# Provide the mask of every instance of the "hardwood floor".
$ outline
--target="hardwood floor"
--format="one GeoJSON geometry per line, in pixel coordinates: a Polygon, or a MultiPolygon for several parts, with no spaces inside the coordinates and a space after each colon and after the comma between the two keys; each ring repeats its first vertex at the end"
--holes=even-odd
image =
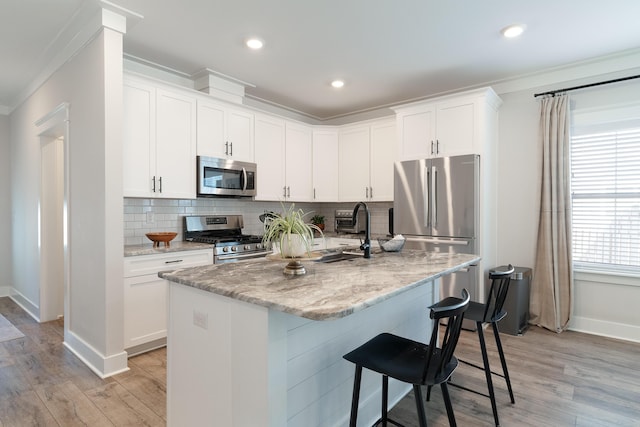
{"type": "Polygon", "coordinates": [[[0,343],[0,426],[166,426],[166,349],[161,349],[129,359],[130,371],[102,380],[86,367],[79,359],[63,346],[63,325],[61,321],[56,321],[38,324],[9,298],[3,296],[0,300],[0,312],[23,333],[26,337],[0,343]]]}
{"type": "MultiPolygon", "coordinates": [[[[166,350],[160,349],[129,359],[130,371],[104,380],[100,379],[62,345],[63,325],[58,321],[38,324],[10,299],[0,297],[0,313],[24,333],[26,337],[0,343],[0,426],[164,426],[166,422],[166,350]]],[[[503,380],[498,377],[494,378],[501,426],[629,426],[640,427],[640,344],[626,342],[568,331],[559,335],[534,327],[521,336],[502,335],[517,404],[511,405],[503,380]]],[[[455,414],[459,426],[492,426],[493,420],[489,399],[466,391],[450,387],[455,414]]],[[[430,427],[448,426],[447,418],[439,389],[434,389],[430,402],[425,404],[430,427]]],[[[391,416],[410,427],[417,426],[413,397],[410,393],[391,412],[391,416]]],[[[461,365],[454,375],[454,381],[482,390],[486,387],[482,371],[461,365]]],[[[464,331],[456,355],[466,360],[480,361],[476,333],[464,331]]],[[[486,334],[493,369],[500,368],[490,331],[486,334]]]]}

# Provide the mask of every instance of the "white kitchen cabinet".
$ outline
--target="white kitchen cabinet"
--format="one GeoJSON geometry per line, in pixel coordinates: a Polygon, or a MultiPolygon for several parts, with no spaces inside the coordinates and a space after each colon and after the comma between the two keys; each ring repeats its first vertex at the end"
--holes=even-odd
{"type": "Polygon", "coordinates": [[[396,129],[394,120],[381,120],[370,124],[341,128],[339,136],[339,201],[344,202],[371,201],[393,201],[393,164],[395,160],[396,146],[396,129]]]}
{"type": "Polygon", "coordinates": [[[166,344],[167,328],[167,292],[168,286],[165,280],[158,277],[158,272],[200,265],[208,265],[213,263],[213,249],[198,250],[128,257],[124,257],[124,347],[130,356],[162,346],[166,344]]]}
{"type": "Polygon", "coordinates": [[[312,135],[310,127],[295,123],[287,122],[273,117],[257,115],[255,121],[255,158],[258,170],[258,185],[255,200],[286,201],[312,201],[312,135]]]}
{"type": "Polygon", "coordinates": [[[141,197],[191,199],[196,198],[195,179],[195,137],[196,119],[195,98],[179,92],[157,87],[135,79],[125,79],[124,86],[123,151],[123,192],[125,197],[141,197]]]}
{"type": "Polygon", "coordinates": [[[286,154],[285,169],[285,176],[287,195],[287,200],[301,202],[313,201],[312,145],[312,131],[310,127],[300,124],[288,122],[285,125],[285,150],[286,154]]]}
{"type": "Polygon", "coordinates": [[[445,97],[408,104],[394,108],[397,114],[397,121],[399,141],[399,156],[401,160],[451,156],[467,154],[481,154],[484,148],[487,123],[492,123],[492,118],[496,113],[500,100],[490,87],[445,97]]]}
{"type": "Polygon", "coordinates": [[[285,125],[284,121],[272,117],[260,115],[255,115],[255,161],[257,165],[257,193],[254,200],[262,200],[277,201],[284,200],[286,195],[285,180],[285,125]]]}
{"type": "Polygon", "coordinates": [[[253,143],[254,123],[254,117],[252,113],[204,99],[198,99],[197,104],[197,154],[203,156],[226,158],[250,162],[254,161],[253,143]]]}
{"type": "Polygon", "coordinates": [[[339,198],[339,166],[338,162],[339,144],[338,129],[322,129],[314,129],[312,137],[313,200],[317,202],[336,202],[339,198]]]}

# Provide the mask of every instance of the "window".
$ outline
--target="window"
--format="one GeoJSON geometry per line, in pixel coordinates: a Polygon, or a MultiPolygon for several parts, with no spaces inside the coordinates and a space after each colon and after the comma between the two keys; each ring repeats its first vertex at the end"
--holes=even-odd
{"type": "Polygon", "coordinates": [[[619,122],[604,126],[575,128],[571,139],[572,197],[573,257],[575,266],[600,270],[640,272],[640,127],[637,122],[631,124],[619,122]]]}

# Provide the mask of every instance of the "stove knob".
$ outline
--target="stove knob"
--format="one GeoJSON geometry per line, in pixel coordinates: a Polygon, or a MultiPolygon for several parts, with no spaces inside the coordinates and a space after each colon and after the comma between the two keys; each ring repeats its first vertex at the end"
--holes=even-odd
{"type": "Polygon", "coordinates": [[[237,251],[237,247],[236,246],[232,246],[231,249],[232,252],[236,252],[237,251]]]}
{"type": "Polygon", "coordinates": [[[259,243],[256,245],[256,249],[262,249],[262,245],[263,244],[259,243]]]}
{"type": "Polygon", "coordinates": [[[228,253],[229,247],[226,247],[226,246],[222,248],[222,251],[226,253],[227,251],[228,253]]]}
{"type": "Polygon", "coordinates": [[[250,250],[251,248],[251,246],[249,245],[245,245],[244,248],[246,250],[250,250]]]}

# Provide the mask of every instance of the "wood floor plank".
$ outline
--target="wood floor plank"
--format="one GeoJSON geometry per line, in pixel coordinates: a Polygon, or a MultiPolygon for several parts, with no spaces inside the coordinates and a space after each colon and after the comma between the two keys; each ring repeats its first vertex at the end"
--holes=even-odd
{"type": "Polygon", "coordinates": [[[117,382],[112,382],[96,389],[84,392],[88,397],[108,418],[114,425],[135,427],[144,426],[165,426],[165,420],[154,412],[120,384],[117,382]]]}
{"type": "Polygon", "coordinates": [[[7,399],[0,399],[0,424],[6,427],[59,427],[60,425],[55,419],[33,390],[30,390],[17,396],[7,399]]]}
{"type": "Polygon", "coordinates": [[[114,427],[114,425],[86,395],[71,381],[67,381],[63,383],[49,386],[37,386],[37,392],[38,396],[49,410],[60,425],[72,427],[77,426],[114,427]]]}

